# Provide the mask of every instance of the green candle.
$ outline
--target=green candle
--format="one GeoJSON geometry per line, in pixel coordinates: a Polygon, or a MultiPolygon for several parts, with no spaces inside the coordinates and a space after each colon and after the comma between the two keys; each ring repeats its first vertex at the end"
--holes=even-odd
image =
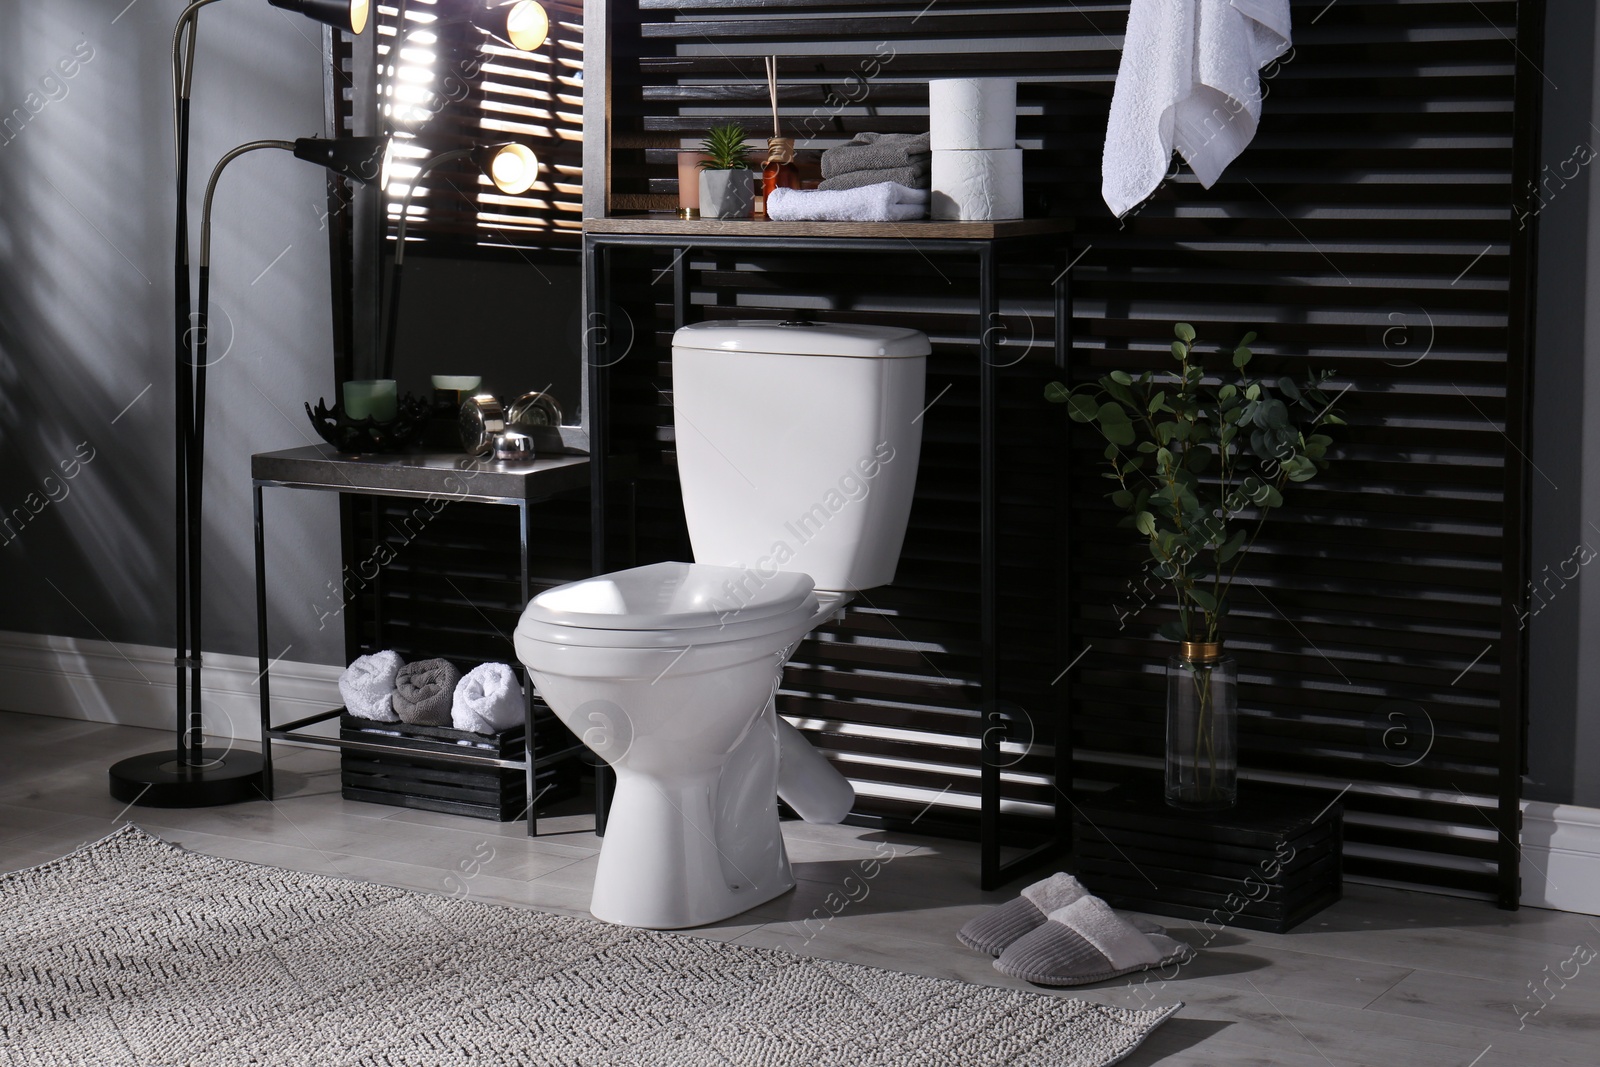
{"type": "Polygon", "coordinates": [[[395,420],[397,413],[397,390],[396,381],[392,379],[354,380],[343,383],[344,410],[347,417],[353,419],[373,418],[381,423],[395,420]]]}

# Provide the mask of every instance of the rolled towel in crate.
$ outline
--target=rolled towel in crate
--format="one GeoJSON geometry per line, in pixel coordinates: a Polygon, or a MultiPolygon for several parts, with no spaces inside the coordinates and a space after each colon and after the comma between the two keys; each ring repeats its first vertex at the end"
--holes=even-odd
{"type": "Polygon", "coordinates": [[[451,711],[455,688],[460,680],[460,671],[445,659],[429,659],[408,664],[401,668],[395,682],[394,709],[402,721],[412,725],[425,726],[449,726],[451,722],[451,711]]]}
{"type": "Polygon", "coordinates": [[[338,684],[342,700],[350,714],[359,718],[382,722],[398,722],[398,716],[393,706],[397,677],[404,664],[401,656],[395,651],[384,651],[362,656],[353,661],[340,676],[338,684]]]}
{"type": "Polygon", "coordinates": [[[507,730],[523,722],[525,713],[524,693],[513,671],[507,664],[487,663],[475,667],[461,678],[454,691],[451,713],[452,725],[457,729],[483,734],[493,734],[507,730]]]}

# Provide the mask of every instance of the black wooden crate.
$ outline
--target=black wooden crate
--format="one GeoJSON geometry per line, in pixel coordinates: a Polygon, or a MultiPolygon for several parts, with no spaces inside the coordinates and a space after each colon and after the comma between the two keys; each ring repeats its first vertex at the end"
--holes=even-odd
{"type": "Polygon", "coordinates": [[[1125,785],[1078,803],[1074,819],[1078,877],[1086,887],[1115,907],[1228,926],[1282,933],[1341,898],[1342,891],[1342,806],[1325,795],[1241,782],[1237,807],[1221,812],[1194,812],[1168,807],[1158,787],[1125,785]]]}
{"type": "MultiPolygon", "coordinates": [[[[386,753],[341,749],[341,793],[345,799],[448,813],[505,822],[525,817],[527,804],[522,770],[448,762],[428,758],[429,754],[470,752],[502,759],[523,759],[525,726],[519,725],[497,734],[483,735],[451,728],[377,722],[345,714],[340,715],[340,738],[380,743],[394,751],[386,753]]],[[[579,762],[569,759],[538,769],[535,788],[541,805],[575,795],[578,785],[579,762]]],[[[537,721],[536,726],[566,735],[552,716],[548,724],[537,721]]]]}

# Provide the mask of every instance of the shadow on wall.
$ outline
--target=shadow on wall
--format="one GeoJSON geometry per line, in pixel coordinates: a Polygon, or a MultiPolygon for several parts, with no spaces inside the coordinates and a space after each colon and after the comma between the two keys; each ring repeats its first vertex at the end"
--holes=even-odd
{"type": "MultiPolygon", "coordinates": [[[[182,4],[106,5],[80,0],[42,4],[0,0],[0,394],[0,629],[165,646],[172,645],[173,551],[172,141],[168,59],[172,22],[182,4]]],[[[326,246],[319,213],[323,183],[319,170],[265,153],[232,167],[218,194],[213,306],[230,334],[211,375],[205,513],[207,650],[253,655],[252,536],[248,456],[313,440],[299,403],[332,385],[326,246]]],[[[196,76],[193,218],[211,165],[227,148],[252,137],[297,137],[319,132],[322,118],[320,39],[267,5],[220,5],[207,12],[196,76]]],[[[269,558],[298,563],[275,573],[273,626],[297,660],[337,661],[342,653],[337,632],[317,633],[315,605],[339,570],[336,504],[299,493],[269,504],[269,558]]]]}
{"type": "MultiPolygon", "coordinates": [[[[163,505],[171,495],[151,491],[150,478],[128,470],[147,450],[133,410],[113,423],[128,405],[156,407],[142,352],[152,347],[141,331],[161,299],[151,270],[160,260],[142,213],[119,211],[100,169],[75,166],[84,145],[104,142],[103,126],[112,125],[133,140],[149,134],[137,95],[105,96],[97,80],[108,66],[106,40],[91,40],[69,12],[9,3],[3,19],[8,31],[0,38],[0,112],[4,118],[0,161],[0,403],[0,556],[7,579],[0,594],[0,627],[93,638],[109,627],[125,639],[137,632],[154,634],[161,606],[170,600],[170,565],[154,533],[171,525],[163,505]]],[[[138,188],[139,174],[124,171],[125,188],[138,188]]]]}
{"type": "Polygon", "coordinates": [[[1596,11],[1592,0],[1548,0],[1541,162],[1545,165],[1539,190],[1524,190],[1513,207],[1512,226],[1536,217],[1539,229],[1538,292],[1533,386],[1531,571],[1534,584],[1517,608],[1530,626],[1528,776],[1524,792],[1532,799],[1600,806],[1600,783],[1590,770],[1600,755],[1600,665],[1589,650],[1600,625],[1600,579],[1575,571],[1574,546],[1590,546],[1577,560],[1600,554],[1600,465],[1583,462],[1600,448],[1600,430],[1592,416],[1600,410],[1600,374],[1586,374],[1586,365],[1600,358],[1600,323],[1590,315],[1591,291],[1600,249],[1593,236],[1591,187],[1600,146],[1596,92],[1596,11]]]}

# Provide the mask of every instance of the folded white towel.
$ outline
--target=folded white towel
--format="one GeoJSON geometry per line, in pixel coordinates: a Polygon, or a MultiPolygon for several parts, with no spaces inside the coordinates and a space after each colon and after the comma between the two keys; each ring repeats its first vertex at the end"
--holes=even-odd
{"type": "Polygon", "coordinates": [[[778,221],[860,221],[868,222],[907,221],[927,216],[930,190],[913,188],[894,182],[882,182],[847,190],[797,190],[777,188],[766,199],[766,212],[769,218],[778,221]]]}
{"type": "Polygon", "coordinates": [[[1290,49],[1289,0],[1133,0],[1112,102],[1103,158],[1103,199],[1118,217],[1148,197],[1164,179],[1175,147],[1207,189],[1251,141],[1257,129],[1264,97],[1259,70],[1290,49]]]}
{"type": "Polygon", "coordinates": [[[352,716],[382,722],[396,722],[399,718],[391,705],[398,674],[404,663],[402,657],[395,651],[383,651],[372,655],[361,656],[349,665],[339,679],[339,689],[346,708],[352,716]]]}
{"type": "Polygon", "coordinates": [[[454,691],[451,713],[454,728],[483,734],[498,733],[524,722],[525,710],[523,692],[511,668],[502,663],[487,663],[475,667],[461,678],[454,691]]]}

